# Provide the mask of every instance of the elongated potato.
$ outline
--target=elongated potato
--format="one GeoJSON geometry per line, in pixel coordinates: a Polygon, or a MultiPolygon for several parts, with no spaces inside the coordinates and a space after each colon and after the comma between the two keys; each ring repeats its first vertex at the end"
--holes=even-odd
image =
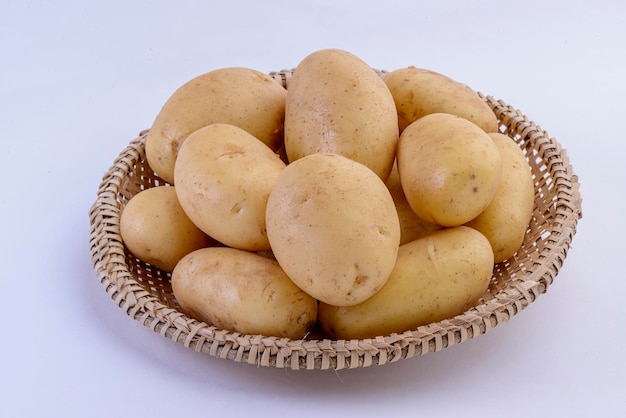
{"type": "Polygon", "coordinates": [[[265,223],[265,212],[268,198],[275,182],[285,165],[271,149],[244,130],[235,126],[224,124],[214,124],[200,129],[191,134],[182,145],[175,166],[176,191],[181,205],[191,220],[206,233],[222,243],[232,247],[252,251],[262,251],[270,249],[265,223]]]}
{"type": "Polygon", "coordinates": [[[185,312],[197,319],[227,330],[248,334],[258,334],[296,339],[303,338],[316,321],[317,301],[298,288],[285,274],[277,262],[250,252],[224,247],[214,247],[194,251],[183,258],[172,272],[172,286],[175,297],[185,312]]]}
{"type": "Polygon", "coordinates": [[[319,300],[338,305],[349,305],[359,303],[371,296],[384,284],[393,268],[399,244],[400,232],[399,222],[390,193],[380,178],[364,165],[337,154],[319,153],[304,157],[288,165],[278,178],[268,200],[266,214],[268,235],[274,255],[287,274],[300,288],[319,300]]]}
{"type": "Polygon", "coordinates": [[[208,236],[195,225],[185,213],[178,200],[174,187],[160,186],[143,190],[133,196],[124,208],[120,216],[120,234],[125,245],[134,256],[167,272],[171,272],[180,259],[192,251],[216,244],[215,240],[208,236]]]}
{"type": "Polygon", "coordinates": [[[468,120],[451,114],[438,113],[425,116],[408,126],[400,136],[397,157],[400,180],[407,199],[411,207],[418,216],[426,221],[448,227],[461,225],[476,217],[488,206],[496,192],[501,178],[501,157],[497,147],[487,133],[468,120]]]}
{"type": "Polygon", "coordinates": [[[490,108],[474,90],[442,74],[428,70],[411,66],[393,71],[385,75],[384,80],[392,94],[397,108],[400,132],[404,130],[408,125],[426,115],[434,113],[449,113],[468,119],[486,132],[497,132],[498,128],[497,118],[490,108]]]}
{"type": "Polygon", "coordinates": [[[285,119],[285,146],[287,155],[290,162],[311,154],[321,152],[337,153],[367,166],[385,181],[390,173],[393,164],[399,132],[395,105],[391,94],[379,75],[361,59],[348,52],[336,49],[326,49],[314,52],[302,60],[297,67],[289,83],[286,100],[285,119]]]}
{"type": "Polygon", "coordinates": [[[268,75],[248,68],[234,67],[217,69],[198,76],[178,88],[170,97],[159,112],[146,138],[146,158],[149,165],[159,176],[170,183],[174,183],[174,168],[179,148],[188,135],[200,128],[212,124],[221,123],[234,125],[243,129],[274,150],[282,146],[284,114],[286,91],[278,82],[268,75]]]}
{"type": "Polygon", "coordinates": [[[336,307],[321,302],[318,312],[318,322],[326,334],[335,339],[357,339],[368,338],[411,330],[419,326],[449,318],[462,313],[474,305],[487,289],[493,270],[493,255],[489,242],[480,232],[465,226],[458,226],[437,231],[400,247],[395,267],[390,277],[383,287],[372,297],[360,304],[347,307],[336,307]]]}
{"type": "Polygon", "coordinates": [[[534,207],[534,187],[532,175],[530,168],[523,152],[508,136],[500,133],[493,133],[489,135],[498,147],[502,158],[502,178],[495,195],[488,207],[477,217],[466,224],[476,229],[485,235],[490,242],[494,252],[494,258],[496,263],[510,258],[521,247],[534,207]]]}

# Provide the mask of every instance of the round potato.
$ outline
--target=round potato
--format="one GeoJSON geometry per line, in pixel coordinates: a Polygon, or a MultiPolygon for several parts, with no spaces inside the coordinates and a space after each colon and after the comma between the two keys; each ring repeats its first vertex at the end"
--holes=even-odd
{"type": "Polygon", "coordinates": [[[453,114],[471,121],[486,132],[498,132],[497,118],[492,110],[480,97],[476,92],[467,86],[439,73],[411,66],[393,71],[384,76],[384,80],[392,95],[397,108],[399,128],[401,132],[411,123],[428,114],[437,113],[446,113],[453,114]]]}
{"type": "Polygon", "coordinates": [[[500,181],[502,168],[501,158],[498,148],[488,134],[471,122],[455,115],[439,113],[425,116],[408,126],[400,136],[397,159],[401,184],[411,208],[421,218],[426,221],[448,227],[461,225],[476,217],[488,206],[496,192],[500,181]]]}
{"type": "Polygon", "coordinates": [[[369,299],[358,305],[346,307],[337,307],[321,302],[318,311],[318,322],[327,335],[335,339],[358,339],[382,336],[414,329],[419,326],[446,319],[462,313],[477,303],[488,287],[493,269],[493,255],[489,242],[480,232],[465,226],[459,226],[439,230],[400,247],[395,267],[390,277],[383,287],[369,299]]]}
{"type": "Polygon", "coordinates": [[[220,328],[246,334],[258,334],[295,339],[303,338],[316,322],[317,301],[297,287],[285,274],[277,262],[253,253],[226,247],[215,247],[197,250],[189,254],[181,260],[172,273],[172,286],[175,297],[184,311],[194,318],[220,328]]]}
{"type": "Polygon", "coordinates": [[[265,212],[268,197],[276,179],[285,167],[285,163],[268,147],[243,129],[228,124],[213,124],[200,129],[191,134],[181,147],[175,166],[176,189],[181,205],[191,220],[206,233],[222,243],[231,247],[252,251],[262,251],[270,249],[265,226],[265,212]]]}
{"type": "Polygon", "coordinates": [[[410,206],[403,191],[397,167],[395,163],[386,184],[394,201],[400,224],[401,232],[400,246],[421,237],[429,234],[429,233],[442,228],[441,226],[424,220],[417,216],[410,206]]]}
{"type": "Polygon", "coordinates": [[[321,152],[330,152],[339,154],[363,164],[373,170],[383,181],[387,179],[393,165],[396,147],[399,134],[398,129],[397,114],[393,98],[382,79],[375,71],[359,58],[348,52],[336,49],[325,49],[314,52],[301,61],[295,70],[289,84],[286,100],[285,117],[285,146],[287,155],[290,162],[311,154],[321,152]]]}
{"type": "Polygon", "coordinates": [[[179,148],[188,135],[200,128],[212,124],[221,123],[235,125],[245,130],[275,151],[282,145],[286,90],[278,82],[268,75],[248,68],[234,67],[217,69],[199,76],[185,83],[172,94],[160,111],[147,135],[146,142],[146,159],[150,167],[162,178],[170,183],[174,183],[174,168],[179,148]]]}
{"type": "Polygon", "coordinates": [[[495,262],[500,262],[509,258],[515,254],[522,244],[534,209],[534,184],[530,168],[523,152],[516,143],[507,136],[500,133],[491,133],[490,136],[499,149],[502,159],[502,177],[495,195],[488,207],[479,215],[466,224],[476,229],[485,235],[492,245],[495,262]]]}
{"type": "Polygon", "coordinates": [[[370,297],[384,284],[394,266],[400,238],[400,226],[391,196],[383,181],[372,171],[364,165],[337,154],[319,153],[304,157],[288,165],[278,178],[268,200],[266,215],[268,236],[276,259],[294,283],[316,299],[340,306],[357,304],[370,297]]]}
{"type": "Polygon", "coordinates": [[[214,240],[198,228],[186,215],[178,200],[174,187],[158,186],[141,191],[130,199],[122,211],[120,218],[120,234],[125,245],[134,256],[167,272],[171,272],[182,257],[195,250],[215,244],[214,240]]]}

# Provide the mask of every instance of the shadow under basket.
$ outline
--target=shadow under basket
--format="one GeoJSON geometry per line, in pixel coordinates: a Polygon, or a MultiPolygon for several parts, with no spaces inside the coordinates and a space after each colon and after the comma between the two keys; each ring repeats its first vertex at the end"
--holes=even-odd
{"type": "MultiPolygon", "coordinates": [[[[145,140],[147,131],[143,132],[124,149],[104,176],[97,193],[97,198],[90,210],[90,245],[93,266],[105,291],[126,314],[158,333],[191,349],[219,358],[261,366],[296,369],[342,369],[381,365],[441,350],[484,334],[523,310],[549,288],[563,264],[582,214],[578,180],[561,145],[519,111],[499,100],[480,95],[497,115],[501,132],[508,135],[524,152],[533,173],[535,192],[535,208],[522,246],[513,257],[495,265],[489,288],[476,306],[455,317],[399,333],[358,340],[333,340],[315,332],[300,340],[259,335],[246,335],[221,329],[194,319],[182,312],[172,292],[169,274],[135,258],[124,247],[119,230],[120,213],[130,198],[142,190],[166,183],[152,172],[145,159],[145,140]]],[[[289,70],[270,74],[287,88],[291,74],[289,70]]]]}

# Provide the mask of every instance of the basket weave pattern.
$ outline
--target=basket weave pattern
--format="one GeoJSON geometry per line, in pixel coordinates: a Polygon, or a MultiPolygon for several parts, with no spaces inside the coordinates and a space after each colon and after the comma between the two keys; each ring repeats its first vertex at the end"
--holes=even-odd
{"type": "MultiPolygon", "coordinates": [[[[215,357],[262,366],[296,369],[341,369],[380,365],[437,351],[479,336],[516,315],[545,292],[552,283],[565,259],[582,213],[578,179],[569,163],[566,153],[557,142],[519,111],[501,101],[480,95],[497,115],[501,131],[511,137],[525,153],[534,177],[535,187],[535,208],[522,248],[509,260],[496,264],[489,288],[478,304],[461,315],[401,333],[360,340],[331,340],[316,332],[301,340],[255,335],[245,335],[220,329],[192,318],[182,312],[172,293],[170,275],[137,259],[126,250],[121,240],[119,227],[120,213],[130,198],[143,189],[168,184],[153,173],[145,159],[145,141],[147,130],[143,132],[124,149],[104,176],[89,214],[91,227],[89,239],[93,266],[104,289],[117,305],[128,315],[154,331],[189,348],[215,357]]],[[[280,82],[287,88],[292,71],[271,73],[280,82]]]]}

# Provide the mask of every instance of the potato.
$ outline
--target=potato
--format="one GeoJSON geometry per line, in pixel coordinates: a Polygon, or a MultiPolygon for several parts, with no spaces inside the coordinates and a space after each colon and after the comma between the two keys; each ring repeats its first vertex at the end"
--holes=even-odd
{"type": "Polygon", "coordinates": [[[282,145],[286,89],[270,76],[248,68],[234,67],[217,69],[199,76],[185,83],[172,94],[160,111],[147,135],[145,147],[147,163],[159,176],[170,183],[174,183],[174,167],[179,148],[188,135],[200,128],[212,124],[223,123],[237,126],[247,131],[275,151],[282,145]]]}
{"type": "Polygon", "coordinates": [[[392,71],[384,76],[384,80],[392,94],[397,108],[400,133],[411,123],[428,114],[437,113],[450,113],[469,120],[487,132],[498,132],[498,123],[495,114],[476,92],[464,85],[442,74],[412,66],[392,71]]]}
{"type": "Polygon", "coordinates": [[[511,258],[521,246],[534,210],[534,184],[530,168],[523,152],[516,143],[507,136],[500,133],[491,133],[490,136],[498,147],[502,158],[502,178],[495,195],[488,207],[477,217],[466,224],[476,229],[485,235],[490,242],[494,252],[495,263],[511,258]]]}
{"type": "Polygon", "coordinates": [[[172,273],[172,287],[176,299],[184,311],[194,318],[220,328],[246,334],[258,334],[295,339],[303,338],[316,321],[317,301],[298,288],[285,274],[277,262],[253,253],[226,247],[214,247],[194,251],[182,259],[172,273]]]}
{"type": "Polygon", "coordinates": [[[408,126],[400,136],[397,159],[401,184],[411,208],[421,218],[426,221],[448,227],[461,225],[476,217],[488,206],[495,194],[500,181],[502,168],[501,158],[498,148],[488,134],[466,119],[449,114],[439,113],[425,116],[408,126]]]}
{"type": "Polygon", "coordinates": [[[367,166],[375,172],[383,181],[387,179],[392,167],[399,133],[398,129],[397,114],[392,96],[379,75],[361,59],[348,52],[336,49],[325,49],[314,52],[302,60],[296,68],[289,83],[286,100],[285,129],[285,147],[290,163],[309,154],[321,152],[330,152],[340,154],[367,166]]]}
{"type": "Polygon", "coordinates": [[[339,307],[321,303],[318,309],[318,323],[327,335],[335,339],[359,339],[404,332],[423,325],[453,317],[464,312],[477,303],[488,287],[493,269],[493,255],[489,242],[480,232],[465,226],[459,226],[440,230],[401,246],[394,269],[385,285],[372,297],[360,304],[348,307],[339,307]]]}
{"type": "Polygon", "coordinates": [[[206,233],[227,246],[252,251],[261,251],[270,249],[265,226],[265,211],[268,197],[276,179],[285,167],[285,163],[268,147],[243,129],[227,124],[214,124],[200,129],[191,134],[180,148],[174,171],[177,192],[181,205],[192,221],[206,233]]]}
{"type": "Polygon", "coordinates": [[[331,304],[345,306],[359,303],[373,295],[384,284],[394,266],[400,238],[400,227],[393,200],[383,181],[369,168],[346,157],[331,153],[317,153],[299,159],[287,166],[277,179],[267,204],[266,217],[268,237],[276,259],[296,285],[317,299],[331,304]]]}
{"type": "Polygon", "coordinates": [[[120,233],[123,241],[127,248],[134,256],[167,272],[171,272],[182,257],[197,249],[214,245],[215,241],[198,228],[188,217],[183,210],[178,200],[174,187],[159,186],[140,191],[130,199],[122,211],[120,218],[120,233]]]}
{"type": "Polygon", "coordinates": [[[400,224],[401,234],[400,245],[404,244],[426,235],[436,230],[441,229],[441,226],[436,224],[425,221],[416,215],[410,206],[403,191],[397,167],[395,163],[386,184],[394,201],[400,224]]]}

